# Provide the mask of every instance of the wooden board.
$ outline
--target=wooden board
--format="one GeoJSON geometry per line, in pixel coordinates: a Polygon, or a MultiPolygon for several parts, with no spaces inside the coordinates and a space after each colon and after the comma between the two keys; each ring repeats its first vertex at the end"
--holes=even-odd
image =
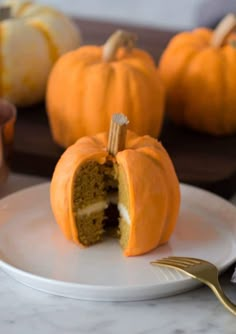
{"type": "MultiPolygon", "coordinates": [[[[185,128],[177,127],[166,119],[160,139],[168,151],[174,163],[180,181],[205,188],[214,192],[226,198],[228,198],[234,194],[236,190],[236,136],[221,138],[217,138],[189,130],[185,128]]],[[[51,177],[56,163],[63,151],[62,149],[53,142],[51,136],[44,104],[42,104],[28,108],[18,109],[18,117],[16,125],[15,145],[12,164],[12,169],[17,172],[27,173],[37,175],[51,177]]],[[[150,52],[157,61],[169,40],[175,33],[142,27],[129,27],[122,25],[122,28],[138,33],[139,39],[138,46],[150,52]]],[[[81,29],[84,41],[88,44],[102,44],[107,37],[116,29],[121,27],[120,25],[76,19],[76,21],[81,29]]]]}

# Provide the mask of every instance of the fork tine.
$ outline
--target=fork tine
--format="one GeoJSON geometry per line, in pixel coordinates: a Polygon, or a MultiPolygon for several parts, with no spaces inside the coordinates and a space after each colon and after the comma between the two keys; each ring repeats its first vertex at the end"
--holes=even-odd
{"type": "Polygon", "coordinates": [[[196,258],[186,257],[170,256],[172,257],[167,257],[173,259],[173,260],[177,260],[182,261],[189,264],[202,264],[200,263],[205,262],[207,261],[200,260],[196,258]]]}
{"type": "Polygon", "coordinates": [[[189,263],[187,261],[183,261],[181,258],[177,259],[176,258],[168,257],[167,260],[172,263],[178,265],[184,266],[185,268],[189,266],[189,263]]]}
{"type": "Polygon", "coordinates": [[[201,262],[194,259],[192,259],[184,257],[176,257],[172,256],[174,257],[169,257],[167,258],[173,261],[177,261],[176,262],[185,264],[187,266],[199,265],[201,262]]]}
{"type": "Polygon", "coordinates": [[[179,267],[177,268],[185,269],[188,265],[185,264],[180,262],[171,260],[172,259],[164,258],[166,259],[162,259],[155,261],[151,262],[151,264],[156,265],[169,266],[174,268],[179,267]]]}

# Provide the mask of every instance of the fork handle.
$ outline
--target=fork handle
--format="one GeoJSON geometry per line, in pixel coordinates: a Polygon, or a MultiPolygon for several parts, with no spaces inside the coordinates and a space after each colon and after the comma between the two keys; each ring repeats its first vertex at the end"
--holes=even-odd
{"type": "Polygon", "coordinates": [[[218,280],[217,281],[213,283],[215,284],[207,283],[207,284],[211,289],[214,293],[218,299],[229,311],[235,315],[236,315],[236,305],[230,301],[228,297],[225,294],[222,289],[218,280]]]}

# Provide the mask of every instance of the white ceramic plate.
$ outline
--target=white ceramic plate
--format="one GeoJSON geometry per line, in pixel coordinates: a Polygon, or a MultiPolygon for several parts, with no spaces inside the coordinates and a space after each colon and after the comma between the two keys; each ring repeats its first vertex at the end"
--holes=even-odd
{"type": "Polygon", "coordinates": [[[108,239],[102,243],[83,250],[65,239],[55,222],[50,208],[49,197],[49,183],[32,187],[9,196],[0,201],[0,267],[19,282],[39,290],[58,295],[86,300],[107,301],[128,301],[150,299],[179,293],[193,288],[198,285],[198,282],[172,269],[153,267],[149,261],[172,255],[196,257],[211,261],[221,270],[225,269],[236,260],[236,208],[231,204],[217,196],[203,190],[191,186],[181,185],[182,203],[179,218],[176,229],[169,243],[146,255],[130,258],[124,257],[117,240],[113,239],[108,239]]]}

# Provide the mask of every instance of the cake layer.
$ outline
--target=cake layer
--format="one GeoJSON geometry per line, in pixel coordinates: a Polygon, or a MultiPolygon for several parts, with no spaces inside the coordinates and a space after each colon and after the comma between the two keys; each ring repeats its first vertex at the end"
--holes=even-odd
{"type": "Polygon", "coordinates": [[[100,211],[98,212],[94,212],[89,215],[90,216],[86,215],[78,217],[77,217],[76,221],[76,225],[78,230],[78,237],[81,243],[86,246],[99,242],[102,238],[104,234],[103,222],[105,217],[104,216],[104,211],[100,211]]]}

